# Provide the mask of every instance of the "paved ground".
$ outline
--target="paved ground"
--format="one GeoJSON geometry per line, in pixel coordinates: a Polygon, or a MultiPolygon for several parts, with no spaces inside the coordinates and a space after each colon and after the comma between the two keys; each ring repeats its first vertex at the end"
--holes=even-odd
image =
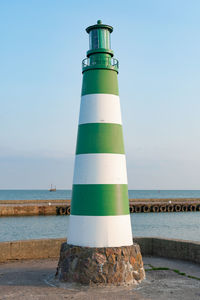
{"type": "Polygon", "coordinates": [[[150,257],[143,257],[146,273],[146,279],[140,285],[136,286],[122,287],[92,288],[62,284],[55,280],[54,276],[57,264],[57,260],[48,259],[40,260],[17,261],[8,263],[0,264],[0,300],[9,299],[31,300],[42,299],[54,300],[59,299],[96,299],[128,299],[141,300],[145,299],[168,300],[196,300],[200,299],[200,265],[190,263],[181,261],[150,257]],[[187,276],[193,276],[193,279],[187,276]]]}

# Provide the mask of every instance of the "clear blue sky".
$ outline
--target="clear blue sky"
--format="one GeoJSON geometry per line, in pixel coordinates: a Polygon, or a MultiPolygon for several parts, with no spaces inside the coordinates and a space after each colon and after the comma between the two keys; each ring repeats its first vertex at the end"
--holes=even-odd
{"type": "Polygon", "coordinates": [[[129,189],[200,189],[200,41],[199,37],[200,27],[200,1],[170,0],[121,0],[99,1],[35,0],[30,1],[20,0],[11,1],[1,0],[0,5],[0,188],[48,188],[50,183],[56,184],[58,188],[71,188],[80,99],[80,94],[82,77],[80,64],[88,49],[88,36],[84,29],[100,20],[115,27],[112,36],[112,48],[120,63],[119,83],[129,183],[129,189]]]}

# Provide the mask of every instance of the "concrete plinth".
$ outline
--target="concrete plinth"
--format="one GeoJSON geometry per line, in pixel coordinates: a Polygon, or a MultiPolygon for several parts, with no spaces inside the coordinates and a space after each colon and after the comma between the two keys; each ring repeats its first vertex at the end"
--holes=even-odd
{"type": "Polygon", "coordinates": [[[61,245],[60,257],[57,269],[57,276],[60,281],[70,282],[74,282],[82,284],[91,285],[97,284],[98,285],[122,285],[133,284],[141,282],[145,277],[142,258],[139,245],[134,243],[132,246],[96,248],[75,246],[65,243],[61,245]]]}

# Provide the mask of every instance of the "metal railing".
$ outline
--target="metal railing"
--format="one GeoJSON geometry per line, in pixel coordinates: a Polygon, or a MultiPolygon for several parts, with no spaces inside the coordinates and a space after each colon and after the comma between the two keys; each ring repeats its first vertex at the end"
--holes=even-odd
{"type": "Polygon", "coordinates": [[[110,57],[107,57],[103,58],[85,58],[82,62],[82,67],[83,69],[87,67],[95,67],[95,66],[112,68],[117,69],[119,68],[119,63],[117,59],[110,57]]]}

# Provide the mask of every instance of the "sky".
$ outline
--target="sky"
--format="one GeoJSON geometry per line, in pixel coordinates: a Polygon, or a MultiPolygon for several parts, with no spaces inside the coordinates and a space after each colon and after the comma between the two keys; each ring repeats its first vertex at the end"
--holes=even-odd
{"type": "Polygon", "coordinates": [[[86,56],[86,52],[89,48],[89,40],[85,28],[96,23],[99,19],[115,28],[111,36],[112,49],[120,64],[118,80],[119,84],[125,148],[126,153],[129,189],[200,189],[200,41],[199,37],[200,27],[200,0],[118,0],[102,1],[32,0],[0,0],[0,189],[47,189],[52,182],[59,189],[71,189],[72,183],[82,79],[81,62],[86,56]]]}

